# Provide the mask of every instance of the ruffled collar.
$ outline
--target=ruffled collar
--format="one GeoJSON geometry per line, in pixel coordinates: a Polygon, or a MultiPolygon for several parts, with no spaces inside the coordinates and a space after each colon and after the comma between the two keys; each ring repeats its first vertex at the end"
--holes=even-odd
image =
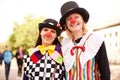
{"type": "Polygon", "coordinates": [[[59,45],[52,45],[45,47],[41,45],[39,45],[33,49],[29,54],[33,54],[30,56],[30,59],[34,62],[32,63],[37,63],[44,55],[45,57],[46,52],[48,52],[48,55],[55,61],[60,64],[62,64],[63,58],[61,49],[59,45]]]}
{"type": "MultiPolygon", "coordinates": [[[[64,37],[62,41],[62,50],[64,59],[64,63],[66,68],[66,71],[69,71],[72,67],[73,64],[75,60],[75,55],[71,55],[71,49],[76,46],[83,46],[83,45],[86,40],[85,46],[84,44],[85,50],[84,52],[83,50],[80,56],[81,67],[84,68],[84,66],[88,60],[92,59],[97,53],[103,41],[103,38],[101,37],[97,34],[92,32],[93,31],[88,31],[82,38],[78,44],[74,45],[74,44],[71,39],[67,38],[69,37],[64,37]],[[87,41],[86,42],[87,37],[91,34],[92,34],[87,41]]],[[[79,49],[78,52],[80,53],[82,49],[79,49]]]]}

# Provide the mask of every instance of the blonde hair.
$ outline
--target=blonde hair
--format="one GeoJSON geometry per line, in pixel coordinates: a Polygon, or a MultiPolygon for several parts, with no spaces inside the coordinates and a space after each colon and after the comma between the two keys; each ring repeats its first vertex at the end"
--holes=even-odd
{"type": "Polygon", "coordinates": [[[87,26],[85,22],[83,22],[83,24],[82,31],[83,35],[87,33],[88,29],[87,30],[87,26]]]}

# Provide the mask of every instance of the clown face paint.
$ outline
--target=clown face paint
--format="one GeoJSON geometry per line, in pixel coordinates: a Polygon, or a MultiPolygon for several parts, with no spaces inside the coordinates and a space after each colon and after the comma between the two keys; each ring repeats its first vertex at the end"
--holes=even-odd
{"type": "Polygon", "coordinates": [[[50,28],[46,28],[46,27],[42,29],[40,34],[41,36],[42,41],[42,45],[47,46],[52,45],[52,44],[57,36],[57,34],[56,30],[50,28]]]}
{"type": "Polygon", "coordinates": [[[83,19],[81,15],[77,13],[74,13],[70,15],[66,18],[66,25],[69,30],[74,33],[75,32],[80,32],[82,30],[83,24],[83,19]]]}

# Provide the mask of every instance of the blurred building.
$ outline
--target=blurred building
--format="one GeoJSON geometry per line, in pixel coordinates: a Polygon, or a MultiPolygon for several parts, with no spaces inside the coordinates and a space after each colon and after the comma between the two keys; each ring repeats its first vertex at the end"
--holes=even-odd
{"type": "Polygon", "coordinates": [[[116,20],[109,21],[104,23],[101,25],[100,24],[98,28],[94,28],[94,31],[98,32],[99,34],[103,35],[103,38],[104,36],[106,46],[109,59],[111,65],[112,64],[120,64],[120,19],[116,19],[116,20]]]}
{"type": "Polygon", "coordinates": [[[117,19],[110,21],[97,25],[96,24],[97,28],[94,28],[94,31],[102,35],[104,38],[106,46],[108,57],[110,65],[111,75],[111,80],[117,80],[119,78],[120,74],[120,18],[118,19],[117,19]]]}

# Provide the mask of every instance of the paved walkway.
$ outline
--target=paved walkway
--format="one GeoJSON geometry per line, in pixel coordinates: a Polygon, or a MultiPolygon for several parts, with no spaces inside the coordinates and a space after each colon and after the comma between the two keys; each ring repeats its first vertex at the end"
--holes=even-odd
{"type": "MultiPolygon", "coordinates": [[[[17,72],[18,70],[16,60],[14,57],[12,60],[10,72],[9,76],[9,80],[17,80],[17,72]]],[[[5,74],[4,61],[2,66],[0,66],[0,80],[7,80],[5,78],[5,74]]],[[[21,78],[21,80],[22,80],[22,79],[21,78]]]]}

